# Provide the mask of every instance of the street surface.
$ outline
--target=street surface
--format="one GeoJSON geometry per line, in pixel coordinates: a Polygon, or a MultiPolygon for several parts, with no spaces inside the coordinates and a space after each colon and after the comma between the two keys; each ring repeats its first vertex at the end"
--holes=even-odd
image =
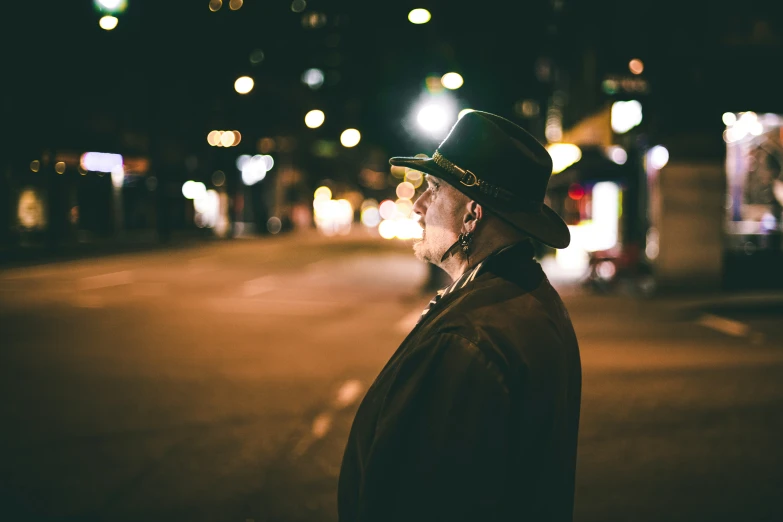
{"type": "MultiPolygon", "coordinates": [[[[215,242],[191,248],[122,255],[0,270],[0,419],[0,520],[15,521],[336,521],[336,486],[342,452],[355,410],[369,384],[406,334],[431,296],[420,292],[427,268],[413,257],[408,245],[355,235],[338,239],[307,235],[215,242]]],[[[728,307],[670,298],[641,299],[588,295],[564,283],[558,283],[572,316],[582,349],[584,380],[575,519],[579,521],[783,522],[783,301],[728,307]]]]}

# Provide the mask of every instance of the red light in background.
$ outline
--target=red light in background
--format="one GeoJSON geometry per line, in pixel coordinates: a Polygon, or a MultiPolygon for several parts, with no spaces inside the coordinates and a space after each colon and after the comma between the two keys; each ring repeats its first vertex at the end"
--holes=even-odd
{"type": "Polygon", "coordinates": [[[568,194],[569,197],[574,200],[579,200],[585,195],[585,191],[583,187],[575,183],[569,187],[568,194]]]}

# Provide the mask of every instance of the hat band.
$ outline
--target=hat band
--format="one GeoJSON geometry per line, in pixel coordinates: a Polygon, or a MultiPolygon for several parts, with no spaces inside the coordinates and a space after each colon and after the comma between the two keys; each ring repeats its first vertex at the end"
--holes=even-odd
{"type": "Polygon", "coordinates": [[[520,204],[526,208],[537,211],[542,207],[540,202],[522,200],[513,193],[497,185],[492,184],[479,178],[473,172],[458,166],[436,151],[432,158],[436,164],[451,174],[459,178],[459,182],[466,187],[478,187],[479,191],[483,193],[509,203],[520,204]]]}

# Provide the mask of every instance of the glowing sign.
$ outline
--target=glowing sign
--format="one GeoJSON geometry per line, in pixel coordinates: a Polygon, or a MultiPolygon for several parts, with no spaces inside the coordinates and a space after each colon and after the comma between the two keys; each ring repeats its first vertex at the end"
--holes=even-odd
{"type": "Polygon", "coordinates": [[[123,157],[118,154],[94,152],[86,152],[81,157],[80,164],[85,170],[99,172],[110,173],[117,167],[123,167],[123,157]]]}

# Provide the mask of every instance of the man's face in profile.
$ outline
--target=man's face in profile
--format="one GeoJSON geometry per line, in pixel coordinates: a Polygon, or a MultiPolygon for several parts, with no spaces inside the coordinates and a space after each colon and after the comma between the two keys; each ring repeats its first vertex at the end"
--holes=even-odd
{"type": "Polygon", "coordinates": [[[424,230],[422,239],[417,241],[414,245],[414,251],[417,258],[438,265],[443,255],[457,240],[462,229],[462,214],[461,209],[468,201],[467,197],[447,183],[432,175],[426,175],[427,188],[416,201],[413,208],[414,212],[420,216],[420,224],[424,230]]]}

